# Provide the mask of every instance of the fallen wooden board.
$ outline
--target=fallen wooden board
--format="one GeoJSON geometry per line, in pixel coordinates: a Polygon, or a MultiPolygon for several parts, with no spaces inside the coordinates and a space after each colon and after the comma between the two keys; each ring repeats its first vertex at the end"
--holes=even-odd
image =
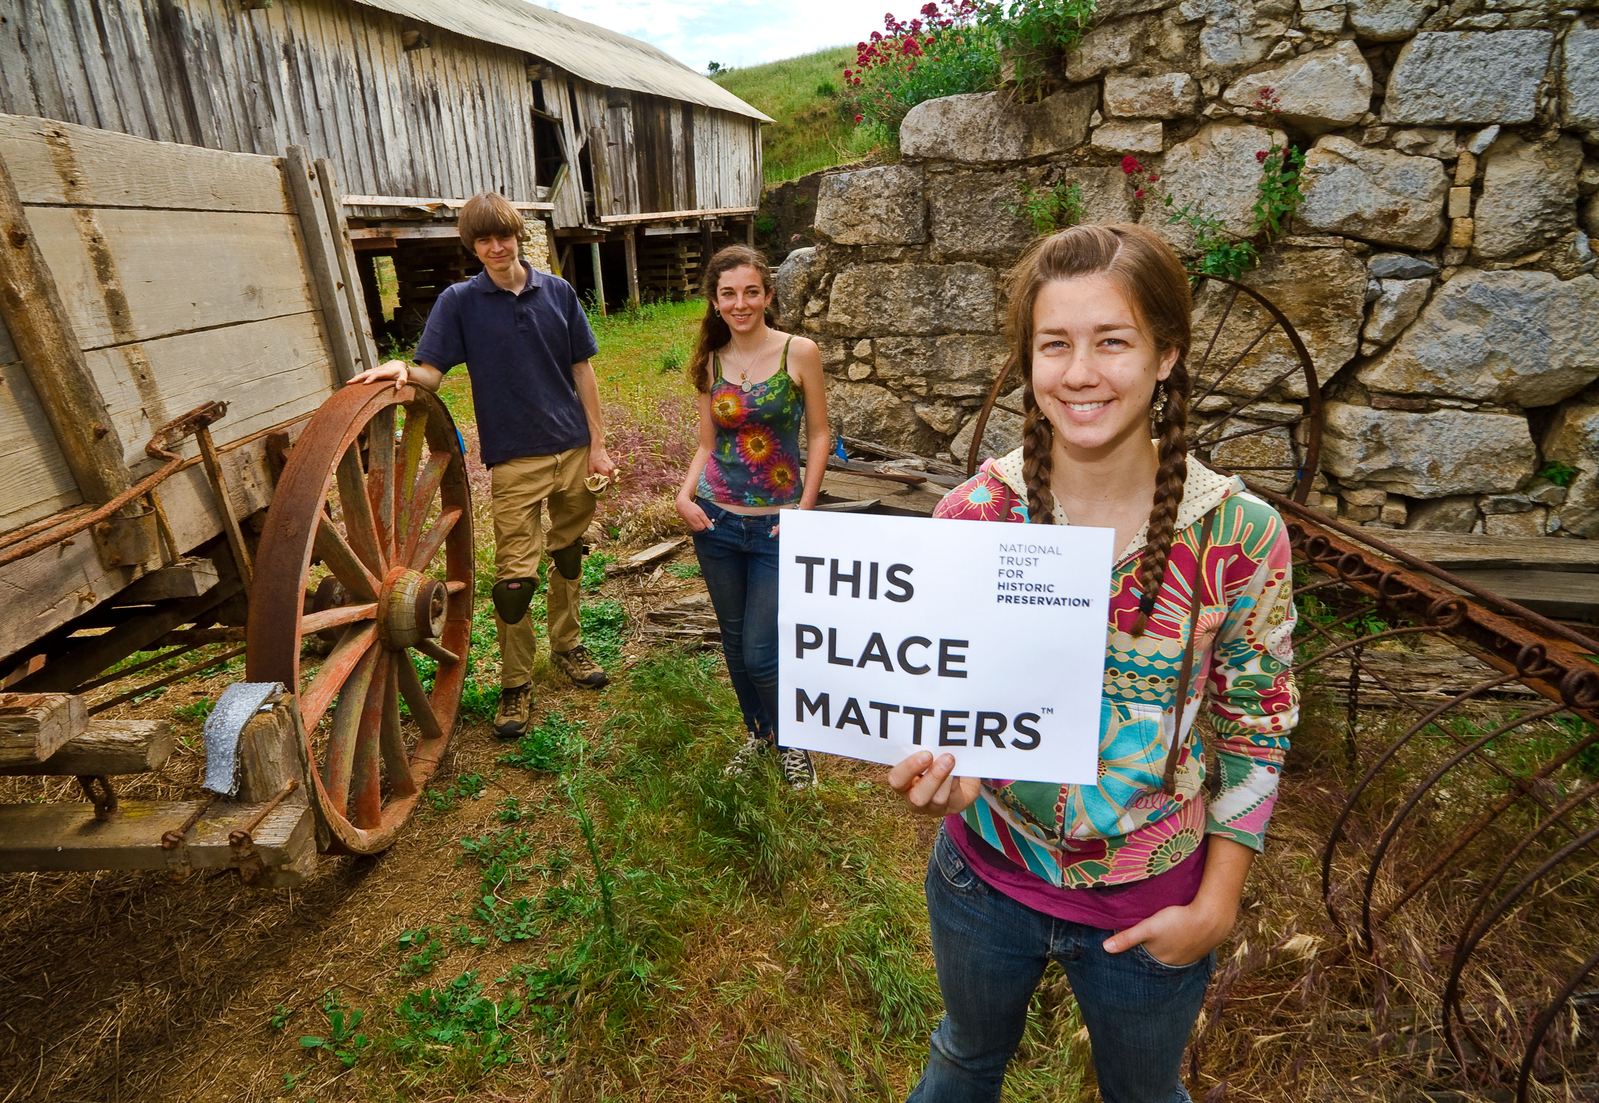
{"type": "Polygon", "coordinates": [[[610,564],[606,568],[607,574],[613,576],[634,572],[654,564],[671,556],[686,542],[687,536],[660,542],[622,561],[610,564]]]}
{"type": "Polygon", "coordinates": [[[133,720],[96,720],[89,723],[86,729],[43,761],[0,765],[0,775],[23,776],[113,776],[148,772],[159,768],[171,754],[174,740],[170,723],[163,721],[133,720]]]}
{"type": "Polygon", "coordinates": [[[1470,570],[1452,571],[1459,578],[1547,616],[1580,620],[1599,610],[1599,574],[1583,574],[1565,570],[1470,570]]]}
{"type": "Polygon", "coordinates": [[[86,703],[81,696],[58,693],[0,693],[0,766],[39,763],[49,758],[70,740],[84,731],[88,723],[86,703]]]}
{"type": "Polygon", "coordinates": [[[1599,540],[1541,537],[1511,537],[1396,530],[1373,533],[1377,538],[1448,571],[1513,569],[1567,572],[1599,572],[1599,540]]]}
{"type": "Polygon", "coordinates": [[[822,485],[822,494],[831,501],[860,501],[874,498],[879,501],[873,512],[929,516],[941,499],[941,494],[924,488],[878,479],[868,478],[850,473],[829,470],[825,473],[822,485]]]}
{"type": "MultiPolygon", "coordinates": [[[[120,816],[108,822],[96,821],[93,806],[87,803],[0,805],[0,872],[193,869],[221,869],[235,865],[235,853],[228,840],[229,832],[243,828],[261,805],[216,804],[211,808],[187,834],[185,844],[168,851],[160,845],[163,833],[180,828],[199,803],[131,800],[120,803],[120,816]]],[[[313,815],[308,805],[286,801],[273,810],[252,833],[256,849],[268,869],[304,863],[307,853],[315,854],[313,815]]]]}
{"type": "Polygon", "coordinates": [[[658,643],[668,642],[693,649],[719,646],[721,641],[720,626],[707,593],[698,592],[660,609],[649,610],[645,616],[646,623],[640,634],[643,639],[658,643]]]}
{"type": "MultiPolygon", "coordinates": [[[[1364,666],[1359,685],[1362,701],[1373,706],[1391,706],[1394,700],[1383,686],[1383,682],[1403,693],[1429,701],[1448,700],[1482,683],[1500,676],[1500,672],[1475,657],[1465,654],[1424,654],[1368,650],[1360,656],[1364,666]]],[[[1340,703],[1346,699],[1350,666],[1349,654],[1345,652],[1311,668],[1300,675],[1303,685],[1319,679],[1332,686],[1340,703]]],[[[1484,700],[1502,700],[1507,697],[1524,700],[1537,697],[1536,692],[1516,681],[1509,681],[1484,696],[1484,700]]]]}

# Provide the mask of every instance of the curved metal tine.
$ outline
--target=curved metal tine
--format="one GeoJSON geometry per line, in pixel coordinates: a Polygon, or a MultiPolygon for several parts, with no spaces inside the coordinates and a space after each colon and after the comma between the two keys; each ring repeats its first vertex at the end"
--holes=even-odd
{"type": "Polygon", "coordinates": [[[1197,378],[1203,371],[1207,364],[1216,342],[1242,290],[1237,285],[1229,285],[1229,293],[1227,302],[1202,356],[1194,369],[1194,377],[1197,378]]]}
{"type": "Polygon", "coordinates": [[[1342,933],[1348,934],[1348,929],[1331,905],[1330,898],[1331,881],[1330,872],[1334,853],[1344,834],[1344,829],[1359,799],[1390,760],[1423,729],[1450,710],[1481,694],[1515,679],[1514,675],[1507,674],[1481,682],[1425,714],[1377,757],[1347,797],[1343,807],[1329,833],[1327,842],[1323,848],[1321,865],[1323,902],[1334,925],[1342,933]]]}
{"type": "MultiPolygon", "coordinates": [[[[1478,819],[1460,834],[1454,845],[1440,855],[1402,891],[1400,895],[1378,918],[1377,923],[1385,922],[1483,830],[1492,823],[1520,797],[1529,794],[1532,783],[1544,780],[1576,756],[1599,741],[1599,730],[1590,737],[1573,744],[1547,762],[1526,780],[1518,780],[1514,791],[1503,795],[1488,806],[1478,819]]],[[[1550,807],[1535,795],[1534,799],[1548,812],[1550,807]]]]}
{"type": "MultiPolygon", "coordinates": [[[[1279,327],[1278,319],[1272,318],[1267,327],[1256,336],[1209,385],[1201,395],[1191,401],[1191,405],[1196,406],[1212,395],[1220,385],[1271,332],[1279,327]]],[[[1290,368],[1266,386],[1257,390],[1256,397],[1262,395],[1292,372],[1290,368]]],[[[1303,371],[1303,365],[1295,364],[1298,370],[1303,371]]]]}
{"type": "MultiPolygon", "coordinates": [[[[1209,439],[1209,429],[1197,435],[1194,442],[1197,445],[1207,445],[1212,447],[1233,440],[1299,424],[1307,420],[1309,415],[1303,415],[1285,421],[1262,423],[1254,428],[1243,430],[1215,440],[1209,439]]],[[[1245,408],[1249,403],[1242,403],[1230,410],[1219,420],[1213,423],[1213,428],[1218,429],[1235,413],[1245,408]]]]}
{"type": "Polygon", "coordinates": [[[1025,411],[1019,410],[996,401],[994,408],[1007,412],[1019,417],[1025,417],[1025,411]]]}
{"type": "MultiPolygon", "coordinates": [[[[1464,747],[1436,768],[1416,789],[1390,820],[1371,856],[1362,895],[1362,932],[1367,948],[1372,944],[1371,898],[1379,868],[1400,827],[1423,798],[1440,779],[1457,765],[1489,743],[1517,727],[1540,720],[1566,709],[1564,703],[1554,703],[1532,713],[1513,719],[1464,747]]],[[[1511,796],[1486,821],[1480,816],[1478,823],[1456,838],[1453,844],[1417,879],[1402,892],[1400,899],[1385,910],[1384,921],[1414,895],[1439,868],[1463,849],[1517,797],[1511,796]]],[[[1523,783],[1517,795],[1531,795],[1548,812],[1550,808],[1523,783]]]]}
{"type": "Polygon", "coordinates": [[[1516,1103],[1527,1103],[1531,1074],[1536,1055],[1542,1046],[1543,1040],[1559,1011],[1572,997],[1583,980],[1599,966],[1599,949],[1584,961],[1534,1023],[1518,1074],[1516,1103]]]}
{"type": "Polygon", "coordinates": [[[1599,782],[1595,782],[1570,797],[1517,842],[1505,856],[1498,867],[1480,888],[1473,906],[1461,924],[1448,978],[1441,1002],[1441,1026],[1447,1043],[1463,1068],[1467,1062],[1455,1034],[1450,1012],[1465,1025],[1460,1000],[1460,988],[1465,966],[1477,944],[1499,917],[1494,916],[1480,926],[1476,925],[1490,897],[1525,851],[1546,832],[1565,819],[1567,815],[1599,793],[1599,782]]]}

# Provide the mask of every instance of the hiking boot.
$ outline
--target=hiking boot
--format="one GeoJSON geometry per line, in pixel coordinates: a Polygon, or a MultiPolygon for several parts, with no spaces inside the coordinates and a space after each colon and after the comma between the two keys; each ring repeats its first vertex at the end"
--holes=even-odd
{"type": "Polygon", "coordinates": [[[780,750],[780,763],[785,782],[794,790],[803,790],[815,785],[817,779],[813,764],[807,751],[802,749],[789,747],[780,750]]]}
{"type": "Polygon", "coordinates": [[[530,723],[534,697],[530,683],[520,686],[502,688],[499,704],[494,719],[494,731],[496,738],[503,740],[515,740],[525,732],[530,723]]]}
{"type": "Polygon", "coordinates": [[[768,737],[752,733],[747,736],[746,741],[735,753],[724,770],[724,776],[731,776],[749,773],[757,767],[761,756],[774,750],[774,745],[768,737]]]}
{"type": "Polygon", "coordinates": [[[608,675],[590,656],[584,647],[580,645],[568,651],[552,651],[551,658],[555,665],[570,678],[573,683],[580,687],[598,690],[608,685],[608,675]]]}

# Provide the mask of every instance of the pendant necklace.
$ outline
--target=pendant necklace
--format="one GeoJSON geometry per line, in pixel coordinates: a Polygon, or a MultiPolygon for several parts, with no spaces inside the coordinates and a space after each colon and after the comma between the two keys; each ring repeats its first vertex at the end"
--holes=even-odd
{"type": "MultiPolygon", "coordinates": [[[[741,392],[747,394],[752,391],[754,385],[748,377],[748,367],[759,359],[769,341],[772,331],[768,330],[767,336],[754,355],[746,361],[745,365],[740,369],[741,377],[740,386],[741,392]]],[[[730,341],[729,346],[730,351],[732,346],[730,341]]]]}

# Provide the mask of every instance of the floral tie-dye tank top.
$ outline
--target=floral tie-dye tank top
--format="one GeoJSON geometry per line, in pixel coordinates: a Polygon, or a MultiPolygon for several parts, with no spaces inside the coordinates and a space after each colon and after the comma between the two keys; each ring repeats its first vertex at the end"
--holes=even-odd
{"type": "Polygon", "coordinates": [[[711,392],[711,414],[716,432],[714,450],[703,471],[696,494],[719,503],[758,507],[787,505],[799,499],[801,491],[798,429],[804,409],[800,384],[787,373],[786,362],[790,339],[784,344],[778,369],[768,380],[753,384],[747,392],[723,378],[719,357],[715,358],[716,382],[711,392]]]}

